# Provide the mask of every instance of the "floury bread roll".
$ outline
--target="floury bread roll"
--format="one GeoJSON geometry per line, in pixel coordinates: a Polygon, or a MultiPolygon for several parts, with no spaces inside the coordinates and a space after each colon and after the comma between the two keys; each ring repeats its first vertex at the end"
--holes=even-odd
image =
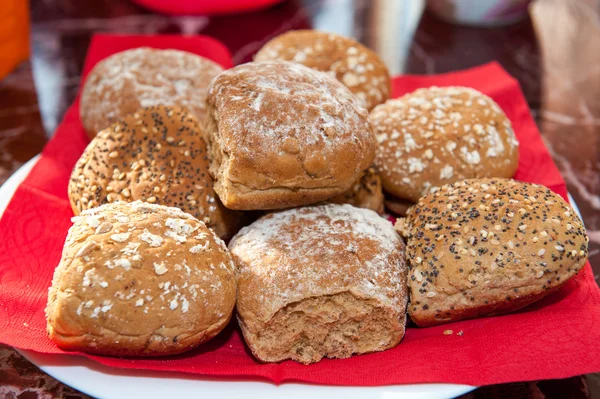
{"type": "Polygon", "coordinates": [[[101,130],[123,117],[136,111],[140,108],[158,105],[181,106],[188,108],[200,119],[204,119],[204,110],[207,88],[211,80],[223,70],[220,65],[203,57],[187,52],[176,50],[160,50],[144,47],[117,53],[98,63],[89,74],[84,84],[81,97],[80,110],[82,124],[91,139],[101,130]]]}
{"type": "Polygon", "coordinates": [[[340,35],[312,30],[298,30],[285,33],[273,39],[263,46],[255,56],[255,61],[281,60],[296,62],[317,70],[329,73],[349,88],[352,93],[356,95],[360,102],[369,110],[386,101],[391,93],[391,82],[389,72],[385,64],[376,53],[354,40],[340,35]]]}
{"type": "Polygon", "coordinates": [[[363,173],[351,188],[345,192],[328,200],[330,202],[340,204],[349,204],[356,207],[370,209],[382,215],[384,211],[384,198],[382,188],[381,179],[377,171],[374,167],[371,167],[366,170],[363,173]]]}
{"type": "Polygon", "coordinates": [[[431,188],[467,178],[495,177],[512,178],[518,167],[518,144],[509,121],[504,113],[492,99],[473,89],[462,87],[431,87],[417,90],[397,99],[390,100],[374,109],[370,116],[376,132],[378,147],[375,163],[381,174],[384,190],[393,196],[415,202],[431,188]]]}
{"type": "Polygon", "coordinates": [[[421,327],[464,319],[510,312],[532,303],[554,291],[579,272],[585,264],[588,254],[588,240],[583,224],[570,206],[559,196],[543,186],[502,179],[471,179],[444,186],[420,199],[398,226],[407,239],[407,258],[410,266],[409,283],[411,297],[408,309],[411,319],[421,327]]]}
{"type": "Polygon", "coordinates": [[[209,89],[206,126],[211,154],[210,174],[215,178],[214,188],[224,205],[230,209],[247,210],[263,210],[288,208],[322,201],[348,190],[373,160],[375,151],[375,139],[367,112],[345,86],[328,75],[301,65],[282,61],[247,63],[223,72],[211,84],[209,89]]]}
{"type": "Polygon", "coordinates": [[[203,221],[221,237],[228,240],[237,230],[241,223],[241,215],[224,207],[213,191],[213,181],[209,173],[206,143],[202,136],[202,128],[196,117],[187,110],[177,107],[156,106],[140,110],[126,117],[99,133],[88,146],[77,163],[72,173],[68,188],[70,201],[75,214],[102,204],[117,201],[129,201],[141,200],[162,205],[175,206],[203,221]]]}
{"type": "Polygon", "coordinates": [[[178,209],[144,203],[137,201],[132,203],[115,203],[84,211],[80,216],[76,217],[67,237],[60,262],[55,271],[46,309],[49,337],[61,348],[115,356],[149,356],[175,354],[188,350],[213,337],[227,325],[233,311],[236,293],[235,268],[228,250],[220,239],[200,221],[178,209]]]}
{"type": "Polygon", "coordinates": [[[292,359],[306,364],[320,361],[323,357],[344,358],[357,354],[385,350],[398,344],[404,335],[407,295],[404,244],[389,222],[372,211],[345,205],[327,204],[294,209],[270,214],[241,230],[232,240],[229,245],[238,269],[238,292],[237,303],[238,319],[245,339],[256,358],[266,362],[276,362],[286,359],[292,359]]]}

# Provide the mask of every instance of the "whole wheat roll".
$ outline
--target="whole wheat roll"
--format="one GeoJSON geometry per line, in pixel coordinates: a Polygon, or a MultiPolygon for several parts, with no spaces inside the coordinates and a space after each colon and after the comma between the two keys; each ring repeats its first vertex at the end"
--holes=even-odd
{"type": "Polygon", "coordinates": [[[211,82],[207,99],[207,117],[205,125],[208,137],[211,157],[210,173],[215,179],[215,190],[226,208],[242,210],[263,210],[289,208],[323,201],[349,189],[372,161],[375,154],[375,139],[367,112],[345,86],[327,74],[291,62],[269,61],[243,64],[222,73],[211,82]]]}
{"type": "Polygon", "coordinates": [[[398,344],[404,335],[407,297],[406,270],[404,255],[404,244],[389,222],[370,210],[345,205],[325,204],[287,210],[267,215],[243,229],[232,239],[229,246],[238,270],[238,289],[237,305],[238,319],[246,342],[256,357],[264,362],[276,362],[286,359],[292,359],[306,364],[320,361],[323,357],[344,358],[357,354],[385,350],[398,344]]]}

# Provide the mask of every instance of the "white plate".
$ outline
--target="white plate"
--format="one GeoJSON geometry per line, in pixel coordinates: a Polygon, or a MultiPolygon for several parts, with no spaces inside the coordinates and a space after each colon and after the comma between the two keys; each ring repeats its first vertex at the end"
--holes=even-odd
{"type": "MultiPolygon", "coordinates": [[[[344,387],[312,385],[293,383],[286,383],[278,386],[267,382],[228,381],[203,379],[195,375],[179,373],[129,370],[108,367],[79,356],[53,355],[42,354],[31,351],[20,350],[19,352],[46,373],[78,390],[94,397],[114,399],[140,397],[147,399],[182,398],[218,398],[223,399],[244,397],[248,399],[255,398],[265,399],[285,397],[287,399],[315,399],[324,398],[329,399],[335,396],[346,398],[417,399],[432,399],[451,398],[471,391],[476,387],[465,385],[443,384],[422,384],[369,387],[344,387]]],[[[13,174],[0,188],[0,215],[3,213],[17,187],[25,178],[40,156],[36,156],[13,174]]]]}

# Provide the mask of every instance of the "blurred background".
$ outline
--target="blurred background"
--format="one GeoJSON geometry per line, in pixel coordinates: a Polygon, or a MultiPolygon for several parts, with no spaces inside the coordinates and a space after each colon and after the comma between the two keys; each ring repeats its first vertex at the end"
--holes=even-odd
{"type": "MultiPolygon", "coordinates": [[[[591,262],[597,278],[600,273],[600,0],[219,0],[4,0],[0,0],[0,185],[25,162],[41,151],[78,93],[82,68],[91,37],[96,33],[209,35],[219,40],[229,48],[235,64],[249,61],[257,50],[270,39],[288,30],[314,28],[353,37],[379,53],[393,74],[432,74],[462,69],[496,60],[518,80],[545,141],[583,215],[590,236],[591,262]]],[[[0,397],[5,387],[15,387],[13,398],[83,397],[42,373],[11,349],[0,346],[0,397]],[[34,391],[36,396],[19,396],[34,391]]],[[[468,397],[578,398],[600,397],[598,376],[583,376],[566,380],[525,383],[483,388],[468,397]]]]}

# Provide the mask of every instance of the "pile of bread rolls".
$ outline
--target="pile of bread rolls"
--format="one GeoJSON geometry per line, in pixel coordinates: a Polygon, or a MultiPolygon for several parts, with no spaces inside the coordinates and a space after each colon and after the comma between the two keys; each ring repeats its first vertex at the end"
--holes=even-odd
{"type": "Polygon", "coordinates": [[[267,42],[252,62],[224,71],[210,60],[182,51],[141,48],[118,53],[97,64],[85,82],[81,100],[81,119],[91,141],[74,168],[67,190],[75,216],[50,288],[46,312],[50,339],[64,349],[109,355],[146,356],[174,354],[189,350],[219,334],[235,312],[248,347],[259,361],[274,362],[291,359],[304,363],[389,349],[401,343],[408,315],[419,327],[514,311],[537,300],[561,286],[584,266],[589,251],[583,223],[563,199],[542,186],[510,180],[518,165],[518,144],[509,120],[493,99],[466,87],[423,88],[392,101],[388,69],[377,55],[350,38],[314,31],[294,31],[267,42]],[[408,210],[395,227],[383,216],[384,191],[391,209],[408,210]]]}

